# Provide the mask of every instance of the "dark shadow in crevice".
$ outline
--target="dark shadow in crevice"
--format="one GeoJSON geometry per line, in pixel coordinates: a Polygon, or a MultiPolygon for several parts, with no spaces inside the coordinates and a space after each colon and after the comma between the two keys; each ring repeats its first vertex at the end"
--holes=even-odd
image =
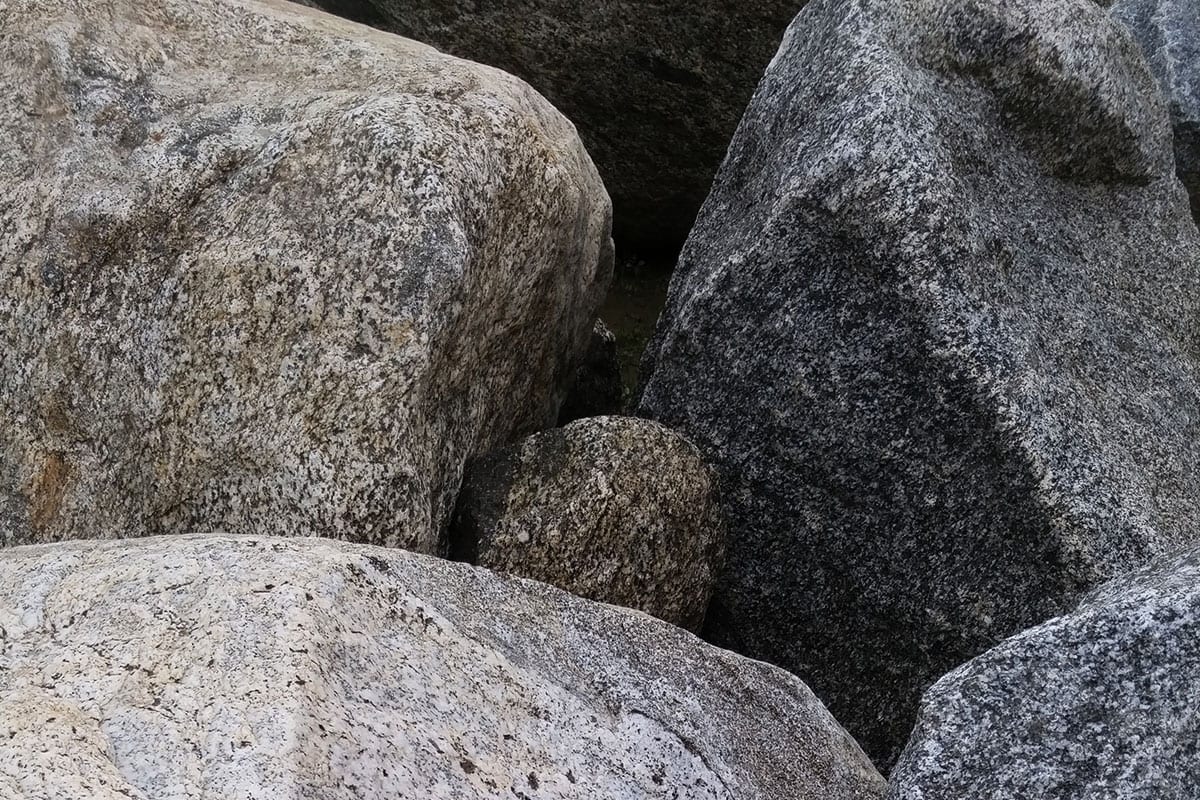
{"type": "Polygon", "coordinates": [[[612,285],[600,311],[600,317],[615,334],[627,409],[638,381],[638,370],[645,347],[653,335],[657,319],[665,304],[671,275],[675,261],[673,257],[654,256],[648,257],[622,251],[619,247],[612,285]]]}

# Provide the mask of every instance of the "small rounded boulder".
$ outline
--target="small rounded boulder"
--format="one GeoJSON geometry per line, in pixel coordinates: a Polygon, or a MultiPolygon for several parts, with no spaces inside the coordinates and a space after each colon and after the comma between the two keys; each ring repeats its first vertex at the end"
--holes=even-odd
{"type": "Polygon", "coordinates": [[[491,569],[552,584],[585,598],[633,608],[687,628],[700,627],[725,552],[725,525],[716,501],[714,478],[695,447],[686,438],[658,423],[636,418],[609,416],[583,419],[562,428],[549,430],[481,457],[468,466],[451,533],[451,556],[491,569]]]}

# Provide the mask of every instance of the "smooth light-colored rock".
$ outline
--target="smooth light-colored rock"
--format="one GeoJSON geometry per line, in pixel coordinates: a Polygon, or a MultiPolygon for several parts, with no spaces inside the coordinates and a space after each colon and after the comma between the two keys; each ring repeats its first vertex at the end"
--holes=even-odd
{"type": "Polygon", "coordinates": [[[7,800],[173,800],[185,798],[356,800],[515,798],[674,798],[871,800],[882,795],[882,780],[856,745],[799,680],[775,668],[705,645],[693,636],[647,616],[579,600],[550,587],[411,553],[318,539],[181,536],[124,542],[71,542],[0,551],[0,791],[7,800]]]}
{"type": "Polygon", "coordinates": [[[318,534],[432,551],[450,514],[465,458],[554,423],[559,404],[582,355],[611,272],[610,206],[601,182],[570,123],[519,79],[299,5],[271,0],[9,0],[0,31],[0,377],[0,543],[136,535],[219,528],[245,533],[318,534]]]}
{"type": "Polygon", "coordinates": [[[762,0],[741,4],[707,0],[496,0],[469,3],[441,0],[316,0],[322,7],[433,45],[454,54],[504,69],[529,81],[575,123],[613,198],[616,211],[615,232],[619,244],[641,253],[661,252],[672,258],[687,235],[756,82],[777,47],[784,29],[806,0],[762,0]]]}
{"type": "Polygon", "coordinates": [[[625,394],[616,335],[601,319],[594,326],[582,364],[578,368],[573,382],[560,409],[559,425],[565,425],[582,418],[615,414],[621,413],[625,394]]]}
{"type": "Polygon", "coordinates": [[[894,800],[1023,800],[1030,798],[1133,800],[1192,800],[1200,795],[1200,550],[1194,548],[1138,574],[1116,579],[1089,596],[1072,612],[1017,635],[939,680],[925,695],[916,729],[894,772],[888,797],[894,800]]]}
{"type": "Polygon", "coordinates": [[[1084,0],[819,0],[799,14],[749,108],[673,278],[670,296],[643,364],[639,411],[687,435],[720,474],[730,528],[728,564],[708,616],[707,635],[721,645],[785,666],[805,679],[880,765],[890,763],[907,737],[921,692],[941,674],[1021,629],[1063,612],[1088,588],[1196,537],[1200,514],[1200,239],[1174,171],[1168,115],[1136,44],[1102,9],[1084,0]]]}
{"type": "Polygon", "coordinates": [[[1200,4],[1195,0],[1122,0],[1112,5],[1112,15],[1129,28],[1141,47],[1158,81],[1170,109],[1174,131],[1174,145],[1177,174],[1189,191],[1194,216],[1200,221],[1200,4]]]}
{"type": "Polygon", "coordinates": [[[725,550],[725,524],[719,508],[713,477],[692,443],[656,422],[637,418],[610,416],[582,419],[568,426],[539,433],[513,446],[496,451],[469,463],[451,532],[454,557],[503,572],[546,582],[587,598],[633,608],[693,630],[701,624],[725,550]]]}

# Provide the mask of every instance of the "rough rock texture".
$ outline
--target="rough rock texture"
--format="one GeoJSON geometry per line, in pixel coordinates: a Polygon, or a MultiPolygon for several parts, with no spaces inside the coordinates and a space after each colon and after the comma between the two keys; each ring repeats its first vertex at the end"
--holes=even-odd
{"type": "Polygon", "coordinates": [[[546,582],[587,598],[634,608],[687,628],[697,628],[703,620],[717,573],[722,565],[725,547],[725,526],[714,491],[712,475],[695,448],[686,438],[652,421],[626,417],[596,417],[535,435],[518,444],[489,454],[469,463],[450,536],[453,557],[496,570],[546,582]]]}
{"type": "Polygon", "coordinates": [[[1085,0],[821,0],[798,15],[744,119],[672,281],[669,299],[643,363],[640,412],[688,435],[718,472],[730,526],[729,564],[710,609],[706,635],[726,647],[785,666],[804,678],[880,764],[888,764],[906,739],[921,691],[951,668],[1014,632],[1068,609],[1083,590],[1195,535],[1200,526],[1200,239],[1173,171],[1168,115],[1135,43],[1101,9],[1085,0]]]}
{"type": "Polygon", "coordinates": [[[161,800],[194,797],[332,800],[395,800],[399,798],[750,798],[866,800],[882,795],[882,781],[857,746],[799,680],[779,670],[708,646],[689,634],[640,614],[587,603],[550,587],[409,553],[324,540],[183,536],[126,542],[72,542],[0,551],[0,795],[9,800],[161,800]]]}
{"type": "Polygon", "coordinates": [[[574,381],[566,396],[560,410],[559,425],[565,425],[578,419],[619,413],[622,409],[624,398],[624,386],[616,336],[602,320],[598,320],[594,326],[583,362],[577,370],[574,381]]]}
{"type": "Polygon", "coordinates": [[[664,251],[672,258],[686,237],[753,89],[789,21],[805,0],[759,0],[744,4],[705,0],[494,0],[487,2],[448,2],[444,0],[317,0],[323,8],[426,42],[450,53],[499,67],[526,79],[576,124],[612,196],[616,211],[615,235],[619,243],[639,252],[664,251]]]}
{"type": "Polygon", "coordinates": [[[9,0],[0,30],[0,356],[0,543],[222,529],[256,533],[309,533],[432,550],[451,510],[465,458],[554,423],[563,393],[581,358],[611,271],[610,206],[597,174],[569,122],[519,79],[295,4],[246,0],[9,0]]]}
{"type": "Polygon", "coordinates": [[[1195,0],[1123,0],[1112,5],[1112,14],[1130,29],[1140,45],[1157,79],[1169,105],[1174,131],[1176,168],[1179,177],[1189,191],[1194,217],[1200,221],[1200,7],[1195,0]]]}
{"type": "Polygon", "coordinates": [[[1015,636],[939,680],[924,696],[917,728],[893,774],[889,796],[895,800],[1024,800],[1028,798],[1082,798],[1192,800],[1200,795],[1200,559],[1200,549],[1193,549],[1137,574],[1113,581],[1085,599],[1075,611],[1015,636]]]}

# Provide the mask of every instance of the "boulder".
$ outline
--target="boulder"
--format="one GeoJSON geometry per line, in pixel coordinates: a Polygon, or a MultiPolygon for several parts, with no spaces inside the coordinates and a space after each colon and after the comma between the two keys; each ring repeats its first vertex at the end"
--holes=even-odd
{"type": "Polygon", "coordinates": [[[469,463],[451,532],[452,556],[484,567],[549,583],[583,597],[636,609],[689,629],[700,627],[725,550],[725,529],[710,471],[690,441],[657,423],[635,418],[610,416],[584,419],[562,428],[539,433],[511,447],[498,450],[469,463]]]}
{"type": "Polygon", "coordinates": [[[602,320],[597,320],[592,332],[582,364],[577,369],[573,383],[564,400],[559,412],[559,425],[565,425],[576,420],[588,417],[616,414],[622,410],[624,399],[624,386],[616,336],[602,320]]]}
{"type": "Polygon", "coordinates": [[[1200,239],[1173,169],[1169,121],[1152,76],[1129,35],[1087,0],[821,0],[801,11],[753,99],[672,279],[669,299],[643,363],[639,412],[687,435],[719,473],[730,528],[728,564],[709,611],[706,635],[719,644],[786,667],[803,677],[881,766],[890,763],[908,736],[921,692],[939,676],[1007,636],[1070,608],[1083,591],[1195,537],[1200,512],[1200,239]]]}
{"type": "Polygon", "coordinates": [[[617,241],[632,250],[675,257],[695,217],[758,78],[777,47],[783,30],[806,0],[760,0],[742,5],[710,0],[659,0],[653,3],[622,0],[493,0],[469,3],[440,0],[316,0],[321,7],[433,45],[449,53],[499,67],[529,81],[576,124],[614,200],[617,241]]]}
{"type": "Polygon", "coordinates": [[[940,679],[924,696],[916,729],[892,775],[888,797],[894,800],[992,800],[1040,797],[1187,800],[1200,796],[1200,672],[1200,549],[1193,548],[1142,572],[1115,580],[1090,595],[1074,611],[1013,637],[940,679]]]}
{"type": "Polygon", "coordinates": [[[523,82],[502,72],[442,55],[431,48],[290,3],[267,0],[22,0],[7,5],[0,44],[0,258],[5,276],[0,293],[0,543],[229,529],[246,533],[313,534],[434,551],[452,509],[465,459],[552,423],[580,359],[611,274],[610,203],[572,125],[523,82]]]}
{"type": "Polygon", "coordinates": [[[336,800],[631,797],[870,800],[882,796],[882,781],[861,751],[799,680],[779,670],[706,645],[694,636],[643,615],[582,601],[550,587],[407,552],[319,539],[235,537],[215,535],[41,545],[0,552],[0,788],[10,800],[142,800],[191,797],[336,800]]]}
{"type": "Polygon", "coordinates": [[[1200,10],[1194,0],[1121,0],[1112,5],[1112,14],[1130,30],[1140,45],[1167,100],[1174,130],[1174,151],[1178,176],[1190,193],[1193,215],[1200,221],[1200,10]]]}

